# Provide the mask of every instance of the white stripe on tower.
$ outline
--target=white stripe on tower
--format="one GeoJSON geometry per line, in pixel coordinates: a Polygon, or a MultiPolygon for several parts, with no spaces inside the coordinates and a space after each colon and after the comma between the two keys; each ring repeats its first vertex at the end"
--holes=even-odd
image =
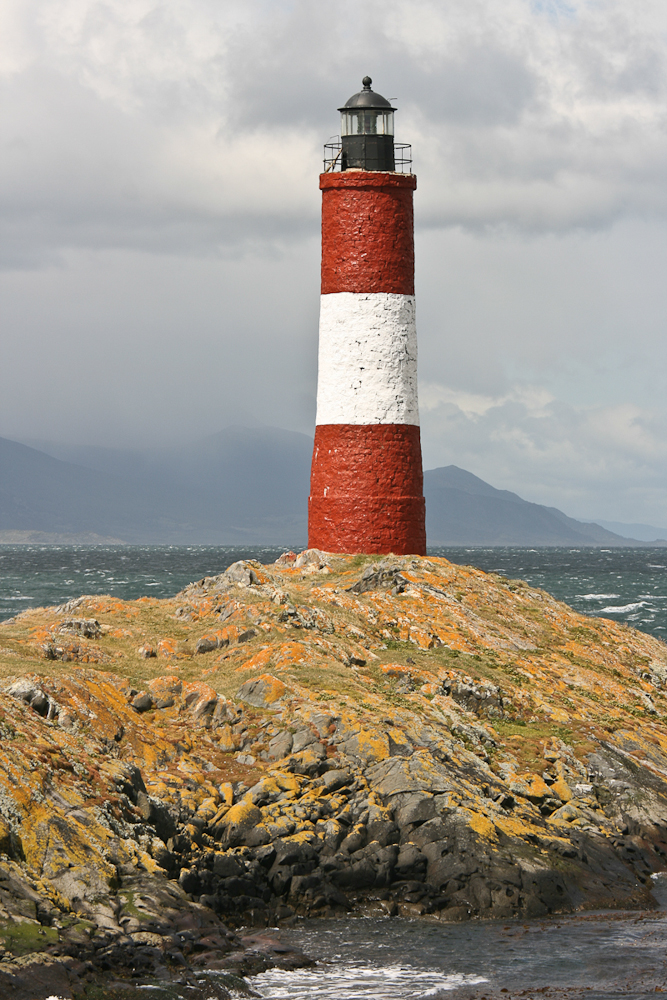
{"type": "Polygon", "coordinates": [[[320,310],[317,409],[316,424],[419,424],[417,377],[417,342],[414,296],[383,292],[371,293],[342,292],[322,295],[320,310]]]}

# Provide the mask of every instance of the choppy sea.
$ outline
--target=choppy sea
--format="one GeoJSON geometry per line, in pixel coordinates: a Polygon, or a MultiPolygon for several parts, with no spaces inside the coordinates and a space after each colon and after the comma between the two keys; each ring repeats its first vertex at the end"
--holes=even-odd
{"type": "Polygon", "coordinates": [[[289,972],[270,970],[249,980],[251,987],[267,1000],[400,1000],[430,998],[455,1000],[509,992],[536,1000],[545,986],[560,1000],[574,996],[595,1000],[622,996],[634,1000],[654,995],[667,987],[667,913],[662,911],[646,914],[584,914],[523,923],[495,921],[443,925],[417,920],[387,919],[305,920],[280,936],[320,961],[316,968],[289,972]]]}
{"type": "MultiPolygon", "coordinates": [[[[268,564],[282,552],[282,548],[245,548],[194,546],[0,546],[0,621],[30,607],[59,604],[82,594],[109,594],[128,599],[146,595],[169,597],[194,580],[221,572],[237,559],[254,558],[268,564]]],[[[433,548],[429,553],[522,580],[544,589],[583,614],[606,617],[667,639],[667,550],[663,548],[610,549],[508,548],[433,548]]]]}

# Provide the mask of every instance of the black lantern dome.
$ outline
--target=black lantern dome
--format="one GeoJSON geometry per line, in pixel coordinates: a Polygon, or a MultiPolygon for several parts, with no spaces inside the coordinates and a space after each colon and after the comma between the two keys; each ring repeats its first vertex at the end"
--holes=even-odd
{"type": "Polygon", "coordinates": [[[395,171],[394,140],[394,109],[389,101],[371,89],[372,79],[367,76],[362,79],[363,89],[351,97],[342,108],[337,109],[341,112],[342,170],[351,169],[395,171]]]}

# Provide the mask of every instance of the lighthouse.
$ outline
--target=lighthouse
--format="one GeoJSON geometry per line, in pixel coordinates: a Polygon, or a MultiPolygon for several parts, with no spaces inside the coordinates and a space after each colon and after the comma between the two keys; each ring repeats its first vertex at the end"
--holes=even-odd
{"type": "Polygon", "coordinates": [[[362,90],[347,101],[341,112],[341,140],[325,146],[325,171],[319,176],[322,193],[322,259],[316,426],[309,503],[309,546],[333,552],[419,554],[426,553],[425,510],[418,405],[414,273],[413,195],[417,179],[412,173],[408,146],[394,143],[394,109],[388,100],[371,90],[372,80],[365,76],[362,90]]]}

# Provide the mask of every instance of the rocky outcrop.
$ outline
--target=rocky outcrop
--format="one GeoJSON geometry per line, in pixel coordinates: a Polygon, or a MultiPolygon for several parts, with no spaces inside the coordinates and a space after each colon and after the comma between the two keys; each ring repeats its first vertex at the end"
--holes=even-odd
{"type": "Polygon", "coordinates": [[[0,627],[0,658],[5,678],[0,704],[0,921],[2,995],[19,997],[28,969],[64,991],[101,974],[196,984],[197,969],[216,969],[237,977],[272,963],[306,962],[261,931],[240,937],[240,926],[268,927],[305,915],[373,912],[450,921],[482,917],[521,919],[583,908],[652,906],[651,875],[667,868],[667,646],[615,623],[583,618],[538,590],[439,560],[342,558],[311,551],[286,555],[273,567],[246,562],[192,585],[171,601],[85,597],[63,608],[31,610],[0,627]],[[79,660],[73,664],[46,652],[67,633],[75,634],[79,660]]]}

